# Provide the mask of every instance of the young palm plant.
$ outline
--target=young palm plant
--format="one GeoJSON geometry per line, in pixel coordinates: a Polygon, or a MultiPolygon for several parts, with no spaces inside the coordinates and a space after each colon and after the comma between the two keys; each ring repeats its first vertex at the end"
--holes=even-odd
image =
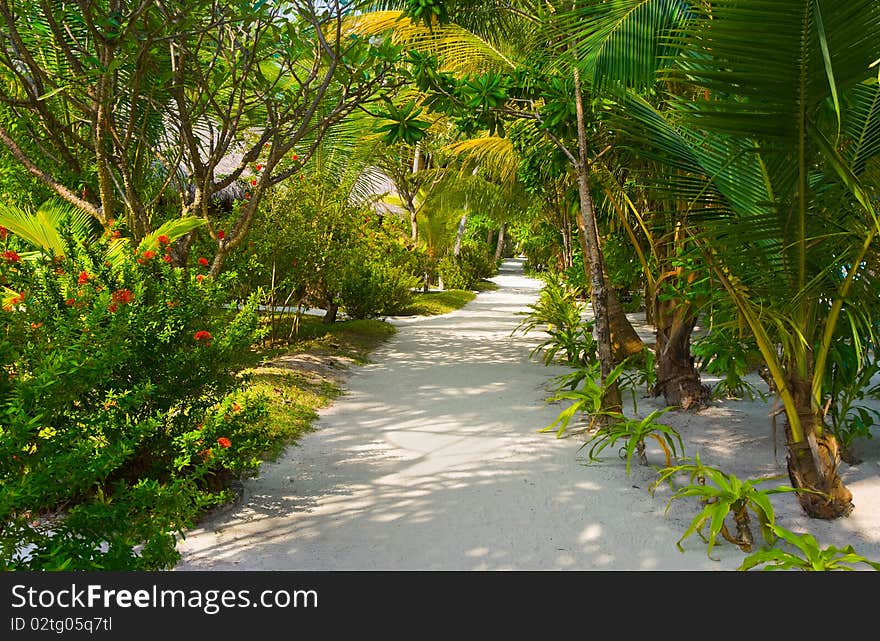
{"type": "Polygon", "coordinates": [[[692,461],[663,469],[651,488],[652,494],[660,483],[667,482],[674,486],[674,477],[685,474],[689,477],[689,483],[676,489],[667,505],[667,511],[674,500],[690,497],[697,497],[703,507],[676,544],[683,553],[681,542],[696,532],[707,544],[709,557],[720,536],[749,553],[755,544],[751,526],[750,512],[757,518],[761,534],[767,543],[773,543],[775,535],[772,527],[774,520],[774,509],[768,497],[773,494],[800,491],[793,487],[783,486],[760,490],[757,485],[777,477],[742,480],[733,475],[703,464],[697,452],[692,461]],[[736,533],[731,533],[725,522],[730,514],[733,518],[736,533]],[[707,524],[709,529],[707,534],[702,533],[707,524]]]}
{"type": "Polygon", "coordinates": [[[622,441],[623,445],[618,453],[626,462],[626,471],[629,476],[631,469],[631,460],[637,455],[641,465],[648,466],[646,439],[654,439],[663,451],[666,467],[671,466],[674,461],[684,454],[684,446],[679,433],[670,426],[657,422],[658,417],[674,408],[670,406],[653,411],[643,418],[634,417],[630,418],[622,414],[614,414],[610,423],[601,427],[582,447],[590,446],[588,453],[589,462],[599,461],[599,454],[604,450],[622,441]]]}
{"type": "Polygon", "coordinates": [[[775,547],[761,549],[746,557],[737,570],[746,571],[762,566],[764,571],[783,570],[822,571],[853,571],[856,564],[864,564],[875,570],[880,571],[880,563],[872,561],[857,553],[851,544],[840,549],[833,545],[821,549],[814,536],[806,533],[798,534],[776,525],[771,525],[770,528],[777,537],[791,545],[795,551],[788,551],[775,547]]]}

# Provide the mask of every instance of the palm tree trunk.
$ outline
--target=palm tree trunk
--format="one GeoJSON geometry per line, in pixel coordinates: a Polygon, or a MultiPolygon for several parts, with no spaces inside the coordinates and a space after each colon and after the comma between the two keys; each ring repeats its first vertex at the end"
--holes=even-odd
{"type": "Polygon", "coordinates": [[[804,380],[795,373],[788,375],[787,381],[804,435],[800,442],[795,442],[789,422],[785,423],[788,451],[787,464],[789,477],[794,487],[808,489],[812,492],[799,492],[798,497],[803,510],[812,518],[833,519],[849,515],[853,508],[852,494],[844,484],[838,472],[840,456],[838,443],[832,433],[825,429],[819,411],[812,402],[810,380],[804,380]]]}
{"type": "Polygon", "coordinates": [[[641,338],[633,327],[612,288],[608,286],[606,279],[608,316],[613,353],[616,362],[622,362],[625,358],[642,352],[645,346],[641,338]]]}
{"type": "Polygon", "coordinates": [[[679,300],[659,300],[655,301],[655,312],[656,342],[655,347],[657,374],[657,380],[653,391],[656,396],[663,395],[667,405],[675,406],[685,410],[704,408],[710,396],[710,389],[702,383],[691,353],[691,336],[697,319],[691,306],[679,300]]]}
{"type": "Polygon", "coordinates": [[[506,223],[502,223],[499,230],[495,251],[494,258],[496,263],[500,260],[502,256],[505,239],[506,223]]]}

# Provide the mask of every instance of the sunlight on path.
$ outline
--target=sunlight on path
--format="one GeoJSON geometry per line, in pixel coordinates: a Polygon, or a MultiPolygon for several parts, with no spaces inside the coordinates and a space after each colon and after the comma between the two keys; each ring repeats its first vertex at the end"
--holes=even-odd
{"type": "MultiPolygon", "coordinates": [[[[562,406],[547,404],[553,377],[566,371],[529,359],[529,352],[541,339],[540,333],[512,333],[527,306],[536,299],[542,282],[523,276],[521,259],[506,260],[495,281],[500,289],[481,293],[463,309],[441,316],[390,319],[400,331],[373,355],[373,364],[354,369],[345,395],[322,413],[315,430],[273,464],[264,464],[259,478],[248,481],[242,505],[188,533],[180,547],[183,557],[177,569],[301,570],[680,569],[682,561],[674,543],[686,525],[663,518],[664,502],[650,497],[640,470],[627,479],[619,460],[590,468],[580,464],[577,439],[560,439],[537,431],[552,422],[562,406]]],[[[699,551],[689,558],[689,569],[723,569],[699,551]]]]}

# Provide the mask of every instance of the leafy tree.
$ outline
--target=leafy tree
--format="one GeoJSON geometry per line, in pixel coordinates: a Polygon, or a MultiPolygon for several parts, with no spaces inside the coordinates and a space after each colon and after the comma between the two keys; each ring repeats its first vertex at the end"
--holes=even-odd
{"type": "MultiPolygon", "coordinates": [[[[343,28],[354,3],[298,1],[286,3],[248,2],[216,3],[212,1],[147,3],[24,3],[0,2],[0,141],[23,168],[61,198],[90,213],[105,226],[120,217],[137,240],[169,216],[194,215],[204,219],[215,246],[211,274],[219,273],[226,256],[244,240],[266,190],[298,174],[328,130],[356,109],[395,87],[399,80],[394,73],[401,50],[382,39],[361,37],[343,28]],[[223,238],[217,236],[218,197],[231,193],[244,200],[233,223],[225,226],[223,238]]],[[[182,263],[188,248],[186,240],[176,248],[175,258],[182,263]]]]}

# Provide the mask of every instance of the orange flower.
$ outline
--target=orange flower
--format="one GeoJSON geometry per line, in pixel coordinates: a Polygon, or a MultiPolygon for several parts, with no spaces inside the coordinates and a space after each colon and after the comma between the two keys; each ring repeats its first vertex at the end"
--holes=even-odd
{"type": "Polygon", "coordinates": [[[113,302],[108,305],[108,309],[111,313],[115,313],[118,309],[118,304],[115,302],[113,302]]]}
{"type": "Polygon", "coordinates": [[[237,412],[241,411],[241,407],[239,404],[235,403],[234,403],[232,407],[233,412],[237,412]]]}
{"type": "Polygon", "coordinates": [[[131,302],[133,299],[133,294],[130,290],[126,289],[121,289],[116,291],[111,294],[111,300],[116,303],[121,303],[123,304],[131,302]]]}
{"type": "Polygon", "coordinates": [[[208,345],[212,339],[212,335],[208,331],[200,330],[194,333],[194,341],[203,341],[208,345]]]}
{"type": "Polygon", "coordinates": [[[172,262],[172,258],[170,254],[165,254],[163,257],[163,261],[167,263],[171,263],[172,262]]]}
{"type": "Polygon", "coordinates": [[[90,277],[89,274],[85,271],[81,271],[78,277],[78,285],[79,283],[81,285],[87,283],[90,277]]]}
{"type": "Polygon", "coordinates": [[[196,279],[200,284],[204,279],[204,275],[200,274],[199,273],[196,277],[196,279]]]}
{"type": "Polygon", "coordinates": [[[151,251],[152,250],[148,250],[144,252],[143,257],[144,260],[149,260],[155,257],[155,252],[151,251]]]}
{"type": "Polygon", "coordinates": [[[160,244],[165,245],[169,244],[170,240],[168,236],[163,234],[163,235],[158,236],[157,240],[160,244]]]}
{"type": "Polygon", "coordinates": [[[216,440],[221,447],[226,448],[230,447],[232,443],[231,442],[228,438],[224,437],[220,437],[216,440]]]}

